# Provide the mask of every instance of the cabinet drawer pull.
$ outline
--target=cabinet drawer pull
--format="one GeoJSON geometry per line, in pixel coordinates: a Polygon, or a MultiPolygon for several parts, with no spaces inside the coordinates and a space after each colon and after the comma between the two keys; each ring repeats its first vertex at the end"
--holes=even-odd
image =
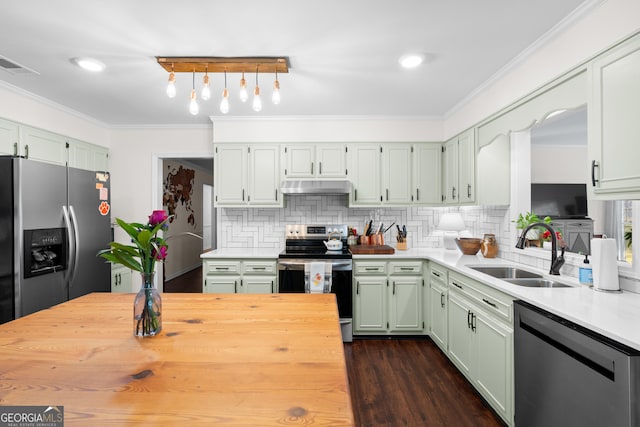
{"type": "Polygon", "coordinates": [[[396,282],[394,281],[391,283],[393,284],[392,293],[394,296],[396,292],[395,293],[396,287],[396,282]]]}
{"type": "Polygon", "coordinates": [[[467,195],[468,198],[471,198],[471,184],[468,184],[467,195]]]}
{"type": "Polygon", "coordinates": [[[312,176],[313,174],[314,166],[312,161],[311,163],[311,170],[310,172],[312,176]]]}
{"type": "Polygon", "coordinates": [[[414,268],[412,267],[400,267],[400,270],[405,271],[414,271],[414,268]]]}
{"type": "Polygon", "coordinates": [[[488,300],[483,298],[482,301],[491,306],[495,308],[497,308],[497,305],[494,303],[488,300]]]}
{"type": "Polygon", "coordinates": [[[215,270],[229,270],[229,267],[215,267],[215,270]]]}
{"type": "Polygon", "coordinates": [[[322,162],[319,162],[319,175],[322,175],[322,162]]]}
{"type": "Polygon", "coordinates": [[[266,267],[252,267],[251,270],[254,271],[262,271],[266,270],[266,267]]]}
{"type": "Polygon", "coordinates": [[[471,328],[474,333],[476,330],[476,320],[477,316],[473,313],[471,313],[472,317],[471,318],[471,328]]]}
{"type": "Polygon", "coordinates": [[[444,308],[445,306],[445,301],[444,297],[445,297],[444,293],[441,292],[440,295],[440,299],[441,307],[444,308]]]}
{"type": "Polygon", "coordinates": [[[16,141],[13,145],[14,149],[14,156],[18,156],[18,144],[16,141]]]}
{"type": "Polygon", "coordinates": [[[416,201],[419,201],[419,189],[416,189],[416,201]]]}
{"type": "Polygon", "coordinates": [[[435,277],[440,277],[440,274],[438,272],[434,271],[432,271],[432,275],[437,276],[435,277]]]}
{"type": "Polygon", "coordinates": [[[389,198],[389,191],[390,190],[386,189],[386,199],[388,202],[389,198]]]}
{"type": "Polygon", "coordinates": [[[237,293],[237,280],[234,280],[234,293],[237,293]]]}
{"type": "Polygon", "coordinates": [[[599,169],[599,166],[595,160],[593,160],[591,166],[591,173],[592,185],[594,188],[599,181],[599,180],[596,179],[595,174],[595,170],[598,166],[599,169]]]}
{"type": "Polygon", "coordinates": [[[25,159],[29,159],[29,146],[27,145],[26,144],[24,148],[25,154],[25,159]]]}
{"type": "Polygon", "coordinates": [[[472,313],[469,309],[467,319],[468,328],[471,328],[472,326],[472,313]]]}
{"type": "Polygon", "coordinates": [[[359,292],[359,282],[356,282],[356,293],[358,296],[359,292]]]}
{"type": "Polygon", "coordinates": [[[456,190],[455,186],[453,187],[452,188],[452,200],[455,200],[456,198],[456,190]]]}
{"type": "Polygon", "coordinates": [[[365,267],[365,270],[368,271],[379,271],[379,268],[377,267],[365,267]]]}
{"type": "Polygon", "coordinates": [[[455,282],[451,282],[453,285],[460,289],[463,289],[463,287],[455,282]]]}

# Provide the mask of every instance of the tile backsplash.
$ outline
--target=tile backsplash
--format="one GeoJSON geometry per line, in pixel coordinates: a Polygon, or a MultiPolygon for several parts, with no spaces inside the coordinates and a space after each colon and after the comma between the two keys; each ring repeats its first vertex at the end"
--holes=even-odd
{"type": "MultiPolygon", "coordinates": [[[[418,248],[442,247],[442,233],[436,230],[441,214],[459,210],[471,235],[481,237],[486,233],[494,233],[500,246],[509,242],[502,240],[502,236],[507,236],[510,226],[508,215],[508,207],[483,207],[479,206],[442,208],[438,207],[390,207],[368,208],[348,208],[347,196],[333,195],[297,195],[286,197],[286,207],[275,209],[245,208],[220,208],[217,217],[217,236],[219,248],[240,248],[245,247],[268,248],[284,248],[284,232],[286,224],[346,224],[355,228],[361,233],[366,220],[372,219],[376,225],[382,222],[388,226],[394,223],[407,226],[409,247],[418,248]]],[[[385,236],[387,242],[393,244],[395,240],[395,230],[391,229],[385,236]]]]}

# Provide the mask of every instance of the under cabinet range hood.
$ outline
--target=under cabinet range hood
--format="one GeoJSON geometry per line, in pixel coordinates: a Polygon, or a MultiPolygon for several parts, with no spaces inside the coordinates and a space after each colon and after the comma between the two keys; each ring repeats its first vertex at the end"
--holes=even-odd
{"type": "Polygon", "coordinates": [[[282,194],[294,195],[297,194],[309,194],[324,195],[349,194],[351,191],[351,182],[346,180],[286,180],[281,183],[281,190],[282,194]]]}

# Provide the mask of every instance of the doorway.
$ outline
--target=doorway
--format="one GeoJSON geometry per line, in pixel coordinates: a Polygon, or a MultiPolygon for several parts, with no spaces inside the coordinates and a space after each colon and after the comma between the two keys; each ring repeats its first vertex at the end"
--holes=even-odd
{"type": "Polygon", "coordinates": [[[213,179],[213,160],[211,155],[189,155],[191,156],[165,154],[154,156],[152,184],[155,190],[152,197],[154,210],[160,207],[174,216],[165,234],[169,247],[168,258],[159,266],[162,270],[158,275],[162,280],[162,284],[158,283],[158,287],[162,286],[163,292],[202,292],[202,272],[200,255],[205,251],[216,248],[216,213],[212,205],[213,179]]]}

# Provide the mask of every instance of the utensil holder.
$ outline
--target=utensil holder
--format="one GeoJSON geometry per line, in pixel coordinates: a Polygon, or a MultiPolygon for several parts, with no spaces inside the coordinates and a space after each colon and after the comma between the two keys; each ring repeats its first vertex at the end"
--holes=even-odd
{"type": "Polygon", "coordinates": [[[384,239],[382,234],[379,233],[369,236],[371,245],[384,245],[384,239]]]}
{"type": "Polygon", "coordinates": [[[405,240],[401,241],[398,241],[397,244],[396,249],[399,250],[406,250],[408,249],[407,245],[407,241],[405,240]]]}
{"type": "Polygon", "coordinates": [[[370,243],[370,236],[362,235],[360,237],[360,245],[369,245],[370,243]]]}

